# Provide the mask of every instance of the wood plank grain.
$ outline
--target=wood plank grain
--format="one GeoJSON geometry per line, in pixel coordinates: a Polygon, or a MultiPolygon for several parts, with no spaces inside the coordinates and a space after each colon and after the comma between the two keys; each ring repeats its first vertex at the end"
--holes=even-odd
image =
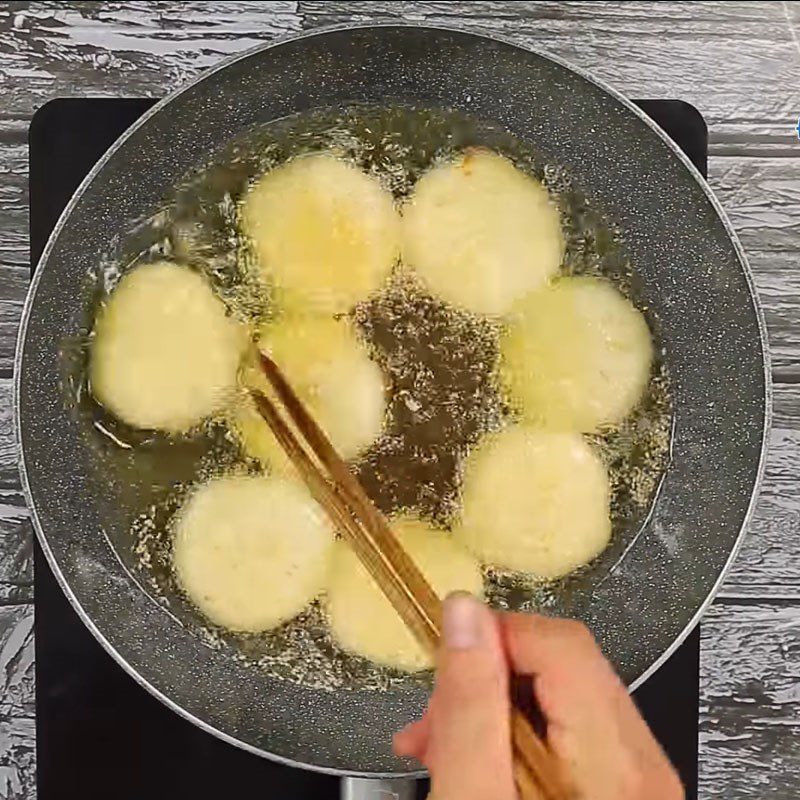
{"type": "Polygon", "coordinates": [[[16,604],[33,602],[33,533],[28,514],[21,492],[0,494],[0,606],[8,606],[16,604]]]}
{"type": "Polygon", "coordinates": [[[10,376],[13,365],[13,357],[22,309],[30,278],[30,260],[28,226],[28,151],[27,140],[28,120],[18,120],[0,119],[0,376],[10,376]]]}
{"type": "Polygon", "coordinates": [[[26,267],[28,262],[28,188],[27,184],[28,172],[28,157],[27,136],[29,119],[0,119],[0,265],[26,267]]]}
{"type": "Polygon", "coordinates": [[[714,605],[702,623],[700,733],[701,752],[700,775],[700,797],[733,800],[770,797],[776,800],[793,800],[796,796],[800,771],[800,606],[756,605],[714,605]]]}
{"type": "Polygon", "coordinates": [[[776,385],[774,395],[774,422],[770,437],[769,449],[764,479],[758,501],[742,548],[720,593],[720,597],[733,600],[744,597],[768,597],[800,600],[800,499],[795,488],[800,469],[800,385],[776,385]]]}
{"type": "Polygon", "coordinates": [[[0,13],[0,84],[3,88],[3,110],[6,117],[28,119],[36,108],[54,96],[162,96],[226,55],[237,52],[301,27],[294,2],[214,2],[40,3],[6,3],[0,13]]]}
{"type": "Polygon", "coordinates": [[[27,717],[11,717],[4,719],[0,717],[0,800],[36,800],[36,756],[35,719],[27,717]]]}
{"type": "Polygon", "coordinates": [[[32,530],[29,519],[29,513],[20,489],[12,414],[12,381],[0,379],[0,606],[16,603],[32,602],[33,597],[32,570],[32,530]]]}
{"type": "Polygon", "coordinates": [[[695,104],[721,133],[729,122],[795,120],[800,104],[800,87],[794,79],[800,56],[781,3],[627,3],[477,2],[450,3],[336,2],[299,2],[305,26],[372,20],[399,20],[466,25],[501,34],[523,44],[544,50],[587,70],[631,97],[679,97],[695,104]]]}
{"type": "MultiPolygon", "coordinates": [[[[29,267],[10,266],[0,263],[0,378],[8,378],[12,373],[15,348],[22,310],[29,282],[29,267]]],[[[0,217],[3,209],[0,205],[0,217]]]]}
{"type": "Polygon", "coordinates": [[[776,383],[800,384],[800,274],[797,251],[777,251],[765,252],[752,250],[747,253],[753,272],[758,294],[765,314],[768,330],[773,377],[776,383]]]}
{"type": "MultiPolygon", "coordinates": [[[[800,158],[750,157],[714,157],[709,160],[709,183],[727,211],[745,249],[754,252],[796,252],[800,243],[800,164],[800,158]]],[[[800,155],[800,142],[796,149],[800,155]]]]}
{"type": "Polygon", "coordinates": [[[35,797],[35,732],[33,610],[32,605],[20,605],[0,609],[0,799],[9,800],[35,797]]]}
{"type": "Polygon", "coordinates": [[[11,607],[0,608],[0,718],[11,716],[34,716],[34,687],[33,606],[28,603],[11,607]]]}
{"type": "Polygon", "coordinates": [[[85,94],[120,94],[121,87],[136,95],[151,96],[175,87],[222,56],[295,29],[333,23],[396,19],[471,25],[498,32],[565,58],[607,80],[627,94],[643,96],[681,96],[698,105],[724,131],[727,121],[793,120],[799,93],[792,78],[799,54],[780,3],[669,3],[651,4],[537,3],[220,3],[11,3],[0,17],[0,82],[8,86],[4,101],[8,115],[25,119],[47,96],[85,94]]]}

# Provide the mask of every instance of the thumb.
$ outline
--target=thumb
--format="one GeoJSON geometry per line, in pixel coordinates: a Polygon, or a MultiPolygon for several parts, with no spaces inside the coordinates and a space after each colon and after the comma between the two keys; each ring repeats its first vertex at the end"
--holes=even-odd
{"type": "Polygon", "coordinates": [[[516,797],[512,774],[509,715],[510,707],[507,665],[497,622],[487,607],[470,595],[459,593],[450,596],[444,603],[443,622],[443,639],[438,658],[436,682],[429,709],[429,737],[425,760],[431,774],[433,795],[439,800],[510,800],[516,797]]]}

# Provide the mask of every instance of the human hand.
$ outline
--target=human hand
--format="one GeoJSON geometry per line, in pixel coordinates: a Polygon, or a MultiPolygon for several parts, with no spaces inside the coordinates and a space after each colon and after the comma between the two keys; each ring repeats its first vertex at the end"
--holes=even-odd
{"type": "Polygon", "coordinates": [[[469,595],[456,594],[444,603],[443,642],[438,658],[435,688],[424,717],[396,735],[394,743],[397,754],[419,759],[430,772],[435,800],[516,800],[518,796],[512,775],[509,672],[532,677],[535,695],[547,725],[547,743],[561,763],[576,800],[683,800],[684,792],[676,772],[661,749],[624,686],[586,628],[578,622],[524,614],[497,614],[469,595]]]}

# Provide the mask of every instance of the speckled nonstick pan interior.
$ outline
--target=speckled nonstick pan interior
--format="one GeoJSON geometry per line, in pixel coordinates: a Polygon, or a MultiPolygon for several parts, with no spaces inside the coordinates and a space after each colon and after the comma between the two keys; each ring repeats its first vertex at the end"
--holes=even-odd
{"type": "Polygon", "coordinates": [[[761,469],[769,402],[763,325],[741,250],[708,187],[669,141],[628,102],[559,62],[505,42],[456,30],[392,25],[321,31],[269,45],[230,60],[154,108],[114,146],[78,190],[47,245],[27,301],[17,356],[16,400],[24,479],[38,536],[67,595],[98,639],[136,679],[176,710],[220,736],[262,754],[323,770],[371,774],[408,773],[416,768],[390,754],[391,734],[423,708],[425,688],[316,691],[276,679],[207,646],[187,627],[148,596],[111,543],[123,541],[134,509],[123,507],[122,494],[96,483],[81,420],[65,406],[63,388],[72,368],[59,349],[86,324],[85,276],[116,236],[155,210],[181,177],[247,127],[311,108],[392,101],[459,110],[500,124],[568,169],[578,187],[621,228],[640,283],[640,299],[657,317],[672,382],[675,414],[671,462],[649,517],[613,570],[590,570],[575,588],[575,612],[586,620],[629,685],[637,683],[687,634],[713,593],[736,550],[750,510],[761,469]]]}

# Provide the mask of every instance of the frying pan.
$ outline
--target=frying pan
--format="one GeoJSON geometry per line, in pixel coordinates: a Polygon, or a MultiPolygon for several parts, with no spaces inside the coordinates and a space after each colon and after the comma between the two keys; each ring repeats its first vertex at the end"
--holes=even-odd
{"type": "Polygon", "coordinates": [[[101,480],[102,466],[87,443],[86,419],[72,410],[64,395],[77,367],[65,355],[64,344],[85,332],[90,304],[85,279],[120,233],[154,212],[181,178],[243,129],[307,109],[393,102],[456,110],[499,124],[565,168],[594,204],[624,232],[624,246],[640,282],[640,301],[657,320],[671,381],[675,415],[671,459],[653,507],[612,568],[590,570],[576,581],[574,613],[586,621],[627,683],[633,688],[652,673],[692,629],[716,590],[739,545],[761,473],[769,411],[769,382],[764,327],[743,253],[723,213],[704,181],[669,139],[626,99],[557,60],[499,39],[453,29],[396,25],[321,30],[265,46],[230,59],[154,107],[108,151],[75,193],[46,246],[26,302],[16,358],[16,420],[22,456],[22,479],[37,535],[63,590],[92,633],[129,673],[167,705],[205,729],[252,752],[308,768],[342,774],[383,776],[416,774],[415,766],[391,754],[391,734],[423,709],[427,690],[414,682],[383,691],[310,689],[275,677],[204,643],[189,624],[154,600],[131,565],[125,546],[135,506],[125,489],[101,480]]]}

